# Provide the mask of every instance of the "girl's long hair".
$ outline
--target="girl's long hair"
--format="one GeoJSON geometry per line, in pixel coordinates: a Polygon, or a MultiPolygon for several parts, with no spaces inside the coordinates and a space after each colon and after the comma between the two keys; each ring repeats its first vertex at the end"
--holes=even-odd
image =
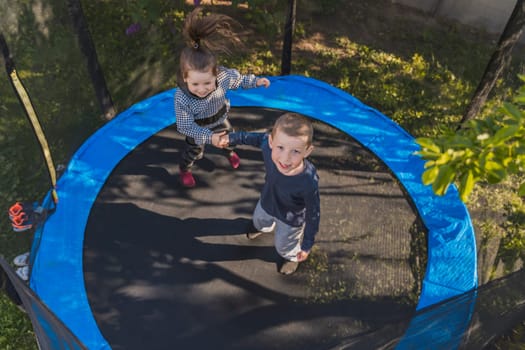
{"type": "Polygon", "coordinates": [[[239,45],[242,43],[239,37],[239,32],[235,29],[240,28],[240,24],[229,16],[220,14],[212,13],[205,15],[201,7],[196,7],[186,18],[183,27],[182,34],[186,44],[181,53],[180,58],[180,78],[186,78],[188,70],[194,70],[202,72],[211,69],[214,75],[217,75],[217,60],[215,52],[220,52],[229,53],[228,43],[239,45]]]}

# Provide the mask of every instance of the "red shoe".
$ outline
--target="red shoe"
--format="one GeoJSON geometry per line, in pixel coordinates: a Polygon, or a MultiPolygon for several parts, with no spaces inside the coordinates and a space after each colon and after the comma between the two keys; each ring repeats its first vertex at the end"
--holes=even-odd
{"type": "Polygon", "coordinates": [[[12,223],[12,227],[13,231],[18,232],[22,232],[30,229],[33,227],[33,223],[30,217],[24,212],[23,212],[16,216],[11,219],[12,223]]]}
{"type": "Polygon", "coordinates": [[[12,205],[9,209],[9,217],[11,220],[15,217],[20,215],[23,211],[24,207],[23,203],[17,202],[16,203],[12,205]]]}
{"type": "Polygon", "coordinates": [[[233,169],[237,169],[240,165],[240,159],[238,155],[234,152],[232,151],[228,159],[233,169]]]}
{"type": "Polygon", "coordinates": [[[184,187],[194,187],[196,183],[191,171],[189,170],[184,170],[180,169],[180,180],[184,187]]]}

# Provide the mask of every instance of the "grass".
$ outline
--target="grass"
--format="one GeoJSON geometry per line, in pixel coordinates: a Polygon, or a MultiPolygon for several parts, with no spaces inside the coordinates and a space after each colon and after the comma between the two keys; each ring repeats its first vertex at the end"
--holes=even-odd
{"type": "Polygon", "coordinates": [[[31,324],[23,312],[15,306],[7,296],[3,294],[0,294],[0,348],[7,350],[21,350],[37,349],[31,324]]]}
{"type": "MultiPolygon", "coordinates": [[[[494,48],[494,36],[451,22],[441,21],[385,1],[302,1],[297,8],[297,26],[293,55],[292,72],[322,80],[346,91],[390,117],[415,136],[435,135],[445,128],[453,127],[460,118],[494,48]]],[[[0,27],[6,35],[20,75],[30,94],[47,136],[56,165],[65,164],[80,144],[102,124],[95,96],[63,2],[50,1],[45,9],[18,4],[9,10],[19,15],[9,17],[0,27]]],[[[119,111],[142,99],[174,86],[178,51],[181,46],[179,28],[188,6],[181,1],[149,1],[147,10],[124,6],[120,0],[82,2],[111,94],[119,111]],[[135,35],[125,36],[125,28],[139,20],[143,28],[135,35]],[[150,18],[146,13],[160,13],[150,18]]],[[[495,187],[479,187],[469,206],[479,239],[480,278],[483,283],[521,267],[523,256],[517,255],[523,241],[523,200],[516,196],[512,181],[495,187]]],[[[6,208],[15,201],[43,198],[49,187],[38,146],[23,112],[6,78],[0,81],[0,110],[5,117],[0,120],[0,159],[3,165],[0,171],[0,205],[6,208]]],[[[262,75],[280,75],[281,19],[275,13],[284,14],[284,2],[267,1],[264,8],[253,11],[245,7],[233,8],[215,0],[213,10],[228,14],[242,22],[249,35],[245,38],[246,46],[235,50],[231,56],[221,56],[221,64],[262,75]]],[[[0,300],[0,349],[35,349],[30,322],[2,296],[0,300]]],[[[9,259],[30,248],[31,236],[12,233],[5,214],[0,217],[0,253],[9,259]]],[[[516,86],[516,73],[525,71],[522,57],[525,50],[519,47],[511,68],[501,79],[488,106],[507,98],[516,86]]],[[[321,255],[310,263],[322,272],[325,267],[321,255]]],[[[326,290],[327,296],[339,293],[345,288],[334,283],[334,289],[326,290]]],[[[320,282],[319,273],[311,277],[320,282]]]]}

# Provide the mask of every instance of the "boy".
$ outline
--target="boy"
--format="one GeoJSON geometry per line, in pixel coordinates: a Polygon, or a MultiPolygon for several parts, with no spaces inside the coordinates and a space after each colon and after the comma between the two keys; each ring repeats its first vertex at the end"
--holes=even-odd
{"type": "Polygon", "coordinates": [[[307,118],[295,113],[285,113],[277,119],[270,134],[241,131],[220,135],[219,147],[224,147],[242,144],[260,147],[262,151],[266,172],[265,181],[260,198],[253,213],[253,223],[258,232],[246,234],[249,239],[255,239],[263,233],[275,231],[274,242],[276,250],[283,259],[279,267],[279,272],[287,275],[295,272],[299,263],[307,259],[313,245],[315,236],[318,232],[320,217],[320,203],[318,185],[318,177],[315,167],[306,158],[312,153],[313,128],[311,122],[307,118]]]}

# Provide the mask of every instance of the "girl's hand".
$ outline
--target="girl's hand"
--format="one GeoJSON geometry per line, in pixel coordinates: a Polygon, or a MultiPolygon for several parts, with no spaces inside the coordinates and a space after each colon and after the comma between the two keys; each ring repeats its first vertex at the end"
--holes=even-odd
{"type": "Polygon", "coordinates": [[[218,133],[214,133],[212,136],[212,144],[216,147],[220,148],[224,148],[228,146],[229,144],[229,138],[227,134],[227,131],[222,131],[218,133]]]}
{"type": "Polygon", "coordinates": [[[257,87],[264,86],[266,88],[270,86],[270,82],[269,79],[265,78],[258,78],[256,81],[256,85],[257,87]]]}
{"type": "Polygon", "coordinates": [[[298,262],[301,262],[307,259],[310,253],[311,252],[302,251],[302,250],[297,254],[297,258],[298,262]]]}

